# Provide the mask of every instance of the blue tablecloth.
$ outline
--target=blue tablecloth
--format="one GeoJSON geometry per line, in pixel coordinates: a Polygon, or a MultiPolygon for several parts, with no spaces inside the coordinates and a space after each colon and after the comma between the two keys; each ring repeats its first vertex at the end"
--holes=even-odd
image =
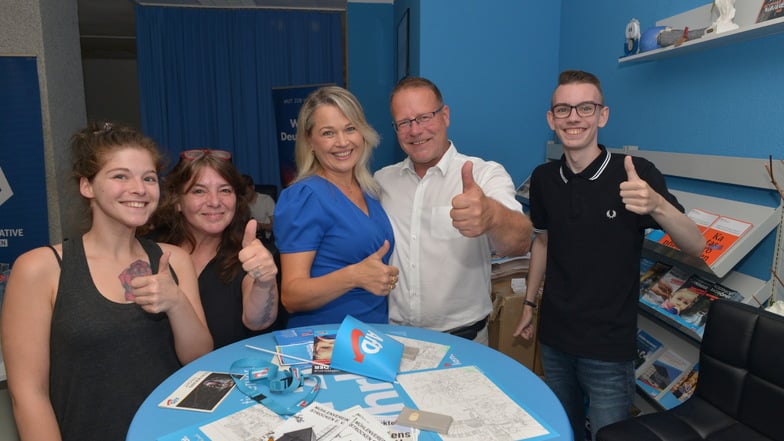
{"type": "MultiPolygon", "coordinates": [[[[379,330],[388,334],[436,343],[450,347],[440,363],[439,368],[447,368],[457,366],[476,366],[513,400],[554,434],[546,439],[561,440],[573,440],[572,433],[566,414],[555,396],[541,379],[524,366],[500,352],[486,346],[448,334],[417,328],[388,325],[373,325],[379,330]]],[[[182,428],[205,423],[241,410],[250,404],[246,396],[236,389],[211,413],[165,408],[157,406],[195,372],[200,371],[228,372],[232,363],[236,360],[248,357],[264,358],[270,360],[273,356],[245,347],[250,345],[273,350],[276,343],[272,333],[258,336],[218,349],[186,365],[162,383],[151,393],[139,409],[132,423],[127,437],[127,441],[151,441],[182,428]]],[[[323,388],[316,398],[316,402],[332,404],[339,411],[359,404],[373,415],[397,415],[404,404],[415,407],[399,384],[381,382],[350,374],[337,373],[323,375],[323,388]]],[[[430,436],[434,436],[432,432],[423,432],[430,436]]]]}

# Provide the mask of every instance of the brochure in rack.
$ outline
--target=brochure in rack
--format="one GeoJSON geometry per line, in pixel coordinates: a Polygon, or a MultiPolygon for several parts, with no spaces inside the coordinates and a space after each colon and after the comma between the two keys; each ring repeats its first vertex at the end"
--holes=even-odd
{"type": "MultiPolygon", "coordinates": [[[[745,221],[709,212],[699,209],[692,209],[686,213],[697,225],[706,240],[706,246],[700,257],[710,267],[741,238],[750,230],[753,224],[745,221]]],[[[679,249],[668,234],[661,230],[654,230],[646,235],[646,239],[675,249],[679,249]]]]}
{"type": "Polygon", "coordinates": [[[637,357],[634,364],[635,368],[635,375],[638,376],[657,358],[664,349],[664,345],[657,339],[642,329],[638,329],[637,338],[637,357]]]}
{"type": "Polygon", "coordinates": [[[699,363],[696,363],[689,373],[683,376],[668,390],[659,398],[659,403],[666,409],[670,409],[682,403],[692,396],[696,388],[699,372],[699,363]]]}
{"type": "Polygon", "coordinates": [[[655,399],[657,399],[684,374],[690,369],[691,364],[678,354],[670,350],[665,350],[654,362],[638,376],[636,381],[639,387],[643,389],[647,394],[655,399]]]}

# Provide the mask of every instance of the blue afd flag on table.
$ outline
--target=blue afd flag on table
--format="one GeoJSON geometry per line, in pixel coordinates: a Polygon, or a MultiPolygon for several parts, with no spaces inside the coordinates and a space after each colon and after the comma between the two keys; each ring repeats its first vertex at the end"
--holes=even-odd
{"type": "Polygon", "coordinates": [[[402,357],[404,345],[381,332],[347,314],[338,331],[334,346],[331,363],[331,367],[347,372],[389,382],[393,382],[396,378],[402,357]]]}

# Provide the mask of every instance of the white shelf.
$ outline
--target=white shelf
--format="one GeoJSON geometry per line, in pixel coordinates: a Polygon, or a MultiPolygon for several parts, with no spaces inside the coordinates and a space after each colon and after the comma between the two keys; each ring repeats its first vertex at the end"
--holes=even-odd
{"type": "Polygon", "coordinates": [[[669,46],[619,58],[618,60],[619,64],[631,64],[657,60],[676,56],[726,45],[755,39],[766,36],[784,32],[784,17],[774,19],[741,27],[735,30],[725,32],[718,34],[709,34],[699,38],[688,41],[677,47],[673,46],[669,46]]]}
{"type": "Polygon", "coordinates": [[[769,207],[674,190],[670,190],[672,194],[676,196],[687,212],[692,208],[696,208],[748,222],[752,224],[751,230],[738,239],[733,245],[710,266],[698,257],[683,254],[679,251],[650,240],[644,241],[644,247],[656,254],[667,258],[675,263],[680,263],[697,270],[712,279],[723,278],[756,246],[771,232],[778,226],[781,213],[781,207],[769,207]]]}
{"type": "MultiPolygon", "coordinates": [[[[687,211],[696,208],[752,223],[752,229],[739,239],[709,267],[701,258],[684,254],[677,250],[646,239],[644,243],[643,256],[690,269],[713,281],[718,282],[742,294],[746,303],[757,307],[771,296],[773,280],[763,280],[732,270],[746,256],[766,237],[779,226],[782,206],[771,207],[670,189],[687,211]]],[[[644,157],[654,162],[665,175],[719,182],[769,190],[774,188],[764,167],[767,161],[759,159],[739,158],[643,151],[626,148],[622,150],[629,154],[644,157]]],[[[666,324],[674,331],[695,342],[701,342],[701,336],[691,329],[641,303],[639,308],[649,317],[654,317],[659,324],[666,324]]],[[[641,324],[641,328],[649,329],[641,324]]]]}

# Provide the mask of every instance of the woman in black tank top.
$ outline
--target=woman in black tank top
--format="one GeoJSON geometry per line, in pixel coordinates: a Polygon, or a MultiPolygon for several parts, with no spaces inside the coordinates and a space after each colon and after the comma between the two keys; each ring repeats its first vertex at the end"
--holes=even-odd
{"type": "Polygon", "coordinates": [[[6,290],[2,318],[2,347],[17,428],[22,440],[122,440],[138,407],[154,388],[182,365],[210,351],[212,343],[199,298],[195,273],[189,256],[182,249],[136,238],[137,228],[144,225],[157,207],[160,194],[158,175],[161,168],[161,156],[153,141],[133,129],[105,123],[91,125],[74,135],[71,142],[74,160],[73,169],[80,193],[88,205],[90,228],[85,234],[54,246],[34,249],[20,256],[13,266],[6,290]]]}

